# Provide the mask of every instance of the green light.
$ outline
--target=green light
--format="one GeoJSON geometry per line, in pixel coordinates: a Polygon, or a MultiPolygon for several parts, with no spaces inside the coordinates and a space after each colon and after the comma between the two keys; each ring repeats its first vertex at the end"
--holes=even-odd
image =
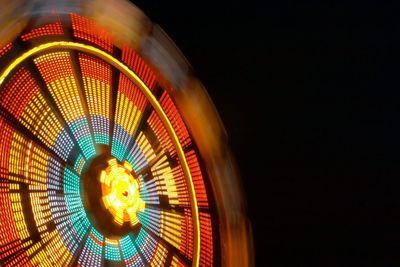
{"type": "Polygon", "coordinates": [[[130,234],[120,240],[120,245],[122,253],[124,260],[128,260],[134,257],[138,253],[134,245],[134,237],[130,234]]]}
{"type": "Polygon", "coordinates": [[[120,161],[124,160],[123,159],[124,154],[126,150],[125,146],[118,140],[114,138],[112,144],[112,152],[111,150],[112,155],[118,159],[120,161]]]}
{"type": "Polygon", "coordinates": [[[95,150],[88,124],[85,118],[81,118],[76,120],[69,124],[69,126],[78,143],[78,144],[82,150],[86,159],[88,159],[95,155],[95,150]]]}
{"type": "Polygon", "coordinates": [[[79,237],[80,241],[82,240],[90,226],[90,223],[84,210],[80,192],[80,180],[78,176],[70,170],[68,168],[64,168],[64,193],[67,207],[69,211],[71,222],[79,237]]]}
{"type": "Polygon", "coordinates": [[[100,133],[95,133],[94,136],[95,142],[99,144],[104,144],[108,145],[109,141],[109,139],[108,135],[107,135],[100,133]]]}
{"type": "Polygon", "coordinates": [[[120,261],[121,259],[120,253],[119,251],[119,247],[118,245],[114,245],[106,242],[105,251],[105,258],[110,261],[120,261]]]}

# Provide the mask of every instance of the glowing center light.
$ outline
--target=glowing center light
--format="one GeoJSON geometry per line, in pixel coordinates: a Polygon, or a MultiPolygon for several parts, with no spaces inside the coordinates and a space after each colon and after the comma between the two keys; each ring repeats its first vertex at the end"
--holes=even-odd
{"type": "Polygon", "coordinates": [[[138,222],[137,211],[144,211],[145,203],[140,197],[138,180],[133,177],[131,173],[132,171],[132,166],[126,162],[122,165],[118,164],[117,159],[112,159],[108,161],[109,166],[101,172],[100,179],[102,186],[102,200],[107,210],[113,215],[115,224],[122,225],[126,222],[130,222],[131,226],[135,226],[138,222]]]}

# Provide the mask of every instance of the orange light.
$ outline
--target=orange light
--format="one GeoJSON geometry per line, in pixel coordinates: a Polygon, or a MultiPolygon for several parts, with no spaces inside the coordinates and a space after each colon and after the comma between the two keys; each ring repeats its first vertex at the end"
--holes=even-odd
{"type": "MultiPolygon", "coordinates": [[[[51,49],[62,48],[71,49],[97,56],[98,58],[102,59],[116,68],[134,82],[137,87],[145,96],[159,117],[154,115],[155,121],[153,126],[157,128],[160,136],[165,136],[166,134],[170,136],[169,141],[163,144],[168,146],[168,150],[173,151],[177,155],[182,167],[182,171],[186,182],[191,209],[190,215],[192,224],[190,226],[193,232],[193,246],[193,257],[192,266],[196,267],[199,266],[200,250],[200,225],[198,205],[192,175],[183,149],[178,136],[170,120],[150,88],[143,82],[139,76],[123,63],[106,52],[95,47],[88,45],[79,43],[62,41],[55,41],[57,42],[46,43],[33,48],[23,54],[10,63],[0,75],[0,86],[2,85],[8,75],[21,63],[26,59],[41,52],[51,49]],[[160,121],[165,127],[159,126],[160,121]]],[[[163,137],[163,140],[168,140],[168,137],[163,137]]]]}
{"type": "Polygon", "coordinates": [[[108,160],[109,166],[106,170],[102,171],[100,177],[100,181],[102,185],[103,202],[105,206],[114,217],[114,222],[121,225],[125,222],[130,222],[132,227],[138,223],[137,211],[144,211],[145,206],[145,202],[140,198],[138,181],[131,175],[132,166],[126,162],[122,165],[118,164],[116,159],[108,160]]]}

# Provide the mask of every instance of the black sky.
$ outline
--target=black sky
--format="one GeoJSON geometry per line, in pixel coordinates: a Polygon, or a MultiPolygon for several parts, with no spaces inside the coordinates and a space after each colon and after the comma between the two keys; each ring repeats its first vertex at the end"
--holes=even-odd
{"type": "Polygon", "coordinates": [[[399,264],[398,247],[400,243],[399,210],[400,114],[398,88],[389,77],[395,76],[395,62],[390,50],[399,38],[399,29],[394,26],[395,8],[384,3],[335,3],[331,1],[316,1],[305,3],[298,1],[134,1],[153,21],[162,27],[183,52],[206,87],[218,110],[229,134],[229,141],[238,163],[247,196],[248,211],[254,233],[257,266],[394,266],[399,264]]]}

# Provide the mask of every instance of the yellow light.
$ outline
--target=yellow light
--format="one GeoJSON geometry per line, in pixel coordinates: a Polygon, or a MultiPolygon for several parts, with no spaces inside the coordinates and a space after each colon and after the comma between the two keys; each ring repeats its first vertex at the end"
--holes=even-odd
{"type": "Polygon", "coordinates": [[[131,174],[132,167],[128,162],[124,162],[123,166],[118,164],[116,159],[108,160],[109,166],[106,170],[101,172],[100,181],[102,183],[103,203],[113,216],[116,223],[121,225],[125,222],[129,221],[132,226],[138,224],[137,211],[144,211],[145,203],[140,197],[139,192],[139,185],[136,179],[131,174]]]}
{"type": "Polygon", "coordinates": [[[62,49],[73,49],[95,55],[109,63],[127,76],[134,82],[146,97],[157,113],[164,124],[169,134],[176,149],[179,160],[180,161],[187,185],[188,191],[190,198],[190,202],[192,209],[193,229],[194,235],[193,258],[192,266],[196,267],[199,266],[200,248],[200,227],[198,207],[192,178],[182,147],[171,123],[160,104],[145,83],[127,66],[109,54],[95,47],[83,44],[63,41],[53,42],[40,45],[29,50],[13,61],[3,72],[0,77],[0,87],[10,72],[26,59],[36,54],[47,50],[59,48],[62,49]]]}
{"type": "Polygon", "coordinates": [[[129,163],[125,161],[123,165],[127,170],[131,172],[133,168],[132,167],[129,163]]]}

